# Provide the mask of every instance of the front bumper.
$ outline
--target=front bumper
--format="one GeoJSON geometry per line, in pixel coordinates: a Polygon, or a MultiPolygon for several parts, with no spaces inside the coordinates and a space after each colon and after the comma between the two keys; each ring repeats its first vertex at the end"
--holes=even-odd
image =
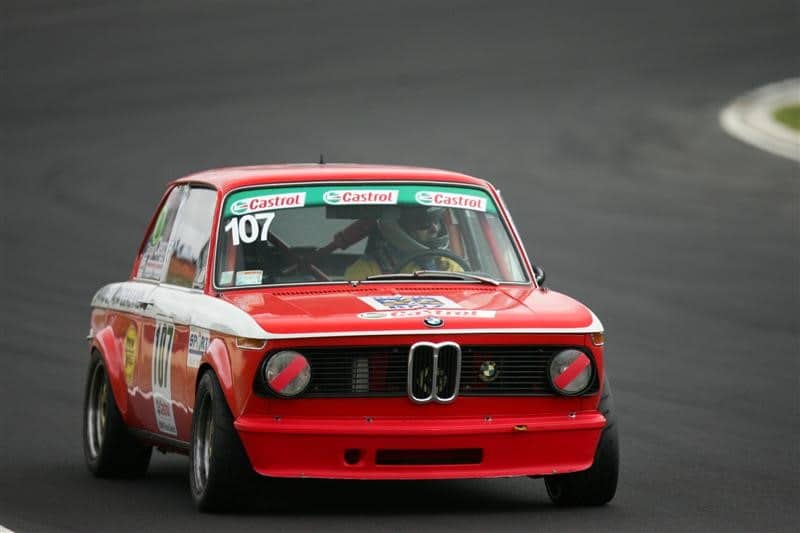
{"type": "Polygon", "coordinates": [[[345,418],[277,417],[245,414],[234,422],[255,471],[265,476],[352,479],[441,479],[547,475],[585,470],[591,466],[605,419],[597,410],[565,415],[521,416],[485,418],[467,417],[437,419],[349,417],[345,418]]]}

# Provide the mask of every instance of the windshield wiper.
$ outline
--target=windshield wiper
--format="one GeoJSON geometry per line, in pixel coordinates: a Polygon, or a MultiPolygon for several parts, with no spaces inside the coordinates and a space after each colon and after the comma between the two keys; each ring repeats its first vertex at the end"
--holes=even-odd
{"type": "Polygon", "coordinates": [[[404,279],[450,279],[471,280],[496,286],[500,286],[500,282],[490,277],[462,272],[423,270],[419,270],[412,273],[399,273],[372,275],[366,278],[366,280],[381,280],[404,279]]]}

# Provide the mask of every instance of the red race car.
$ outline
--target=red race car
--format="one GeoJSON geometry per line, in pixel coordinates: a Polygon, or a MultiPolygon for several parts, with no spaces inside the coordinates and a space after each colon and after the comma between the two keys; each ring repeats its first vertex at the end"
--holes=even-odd
{"type": "Polygon", "coordinates": [[[498,191],[486,181],[453,172],[420,168],[324,164],[228,168],[199,173],[171,182],[149,226],[128,280],[103,287],[93,296],[89,340],[90,359],[84,407],[84,451],[90,472],[101,477],[136,476],[146,472],[153,447],[189,455],[192,498],[200,510],[219,510],[236,504],[257,476],[353,479],[438,479],[519,476],[544,477],[549,496],[557,504],[601,505],[613,499],[618,481],[618,441],[609,383],[604,370],[604,329],[597,317],[581,303],[544,287],[544,272],[530,262],[498,191]]]}

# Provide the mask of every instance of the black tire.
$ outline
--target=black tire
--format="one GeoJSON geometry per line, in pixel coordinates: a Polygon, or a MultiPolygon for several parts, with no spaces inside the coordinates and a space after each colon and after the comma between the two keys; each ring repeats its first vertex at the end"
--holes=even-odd
{"type": "Polygon", "coordinates": [[[579,505],[592,506],[604,505],[613,499],[617,488],[619,464],[619,446],[616,417],[611,389],[607,376],[603,385],[603,393],[598,409],[606,418],[607,422],[603,430],[597,447],[593,465],[587,470],[574,473],[546,477],[545,482],[548,494],[554,504],[568,506],[575,506],[579,505]]]}
{"type": "Polygon", "coordinates": [[[253,470],[237,432],[233,425],[233,418],[216,376],[210,371],[206,371],[202,376],[198,384],[192,423],[192,436],[190,460],[190,485],[193,499],[198,509],[204,512],[217,512],[235,509],[247,501],[248,492],[257,476],[253,470]]]}
{"type": "Polygon", "coordinates": [[[123,420],[115,401],[102,358],[94,351],[91,359],[86,384],[84,403],[83,436],[84,452],[86,464],[94,476],[105,478],[138,477],[144,475],[149,465],[153,447],[140,443],[129,431],[123,420]]]}

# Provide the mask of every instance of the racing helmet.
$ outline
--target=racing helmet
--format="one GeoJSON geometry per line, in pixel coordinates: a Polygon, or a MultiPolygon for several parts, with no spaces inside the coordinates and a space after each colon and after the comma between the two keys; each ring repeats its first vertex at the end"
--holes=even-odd
{"type": "Polygon", "coordinates": [[[449,235],[441,220],[445,210],[440,207],[412,206],[388,208],[378,220],[378,227],[381,234],[388,243],[403,253],[412,254],[434,249],[446,249],[449,243],[449,235]],[[423,241],[418,238],[419,230],[430,228],[435,225],[436,229],[435,233],[423,241]]]}

